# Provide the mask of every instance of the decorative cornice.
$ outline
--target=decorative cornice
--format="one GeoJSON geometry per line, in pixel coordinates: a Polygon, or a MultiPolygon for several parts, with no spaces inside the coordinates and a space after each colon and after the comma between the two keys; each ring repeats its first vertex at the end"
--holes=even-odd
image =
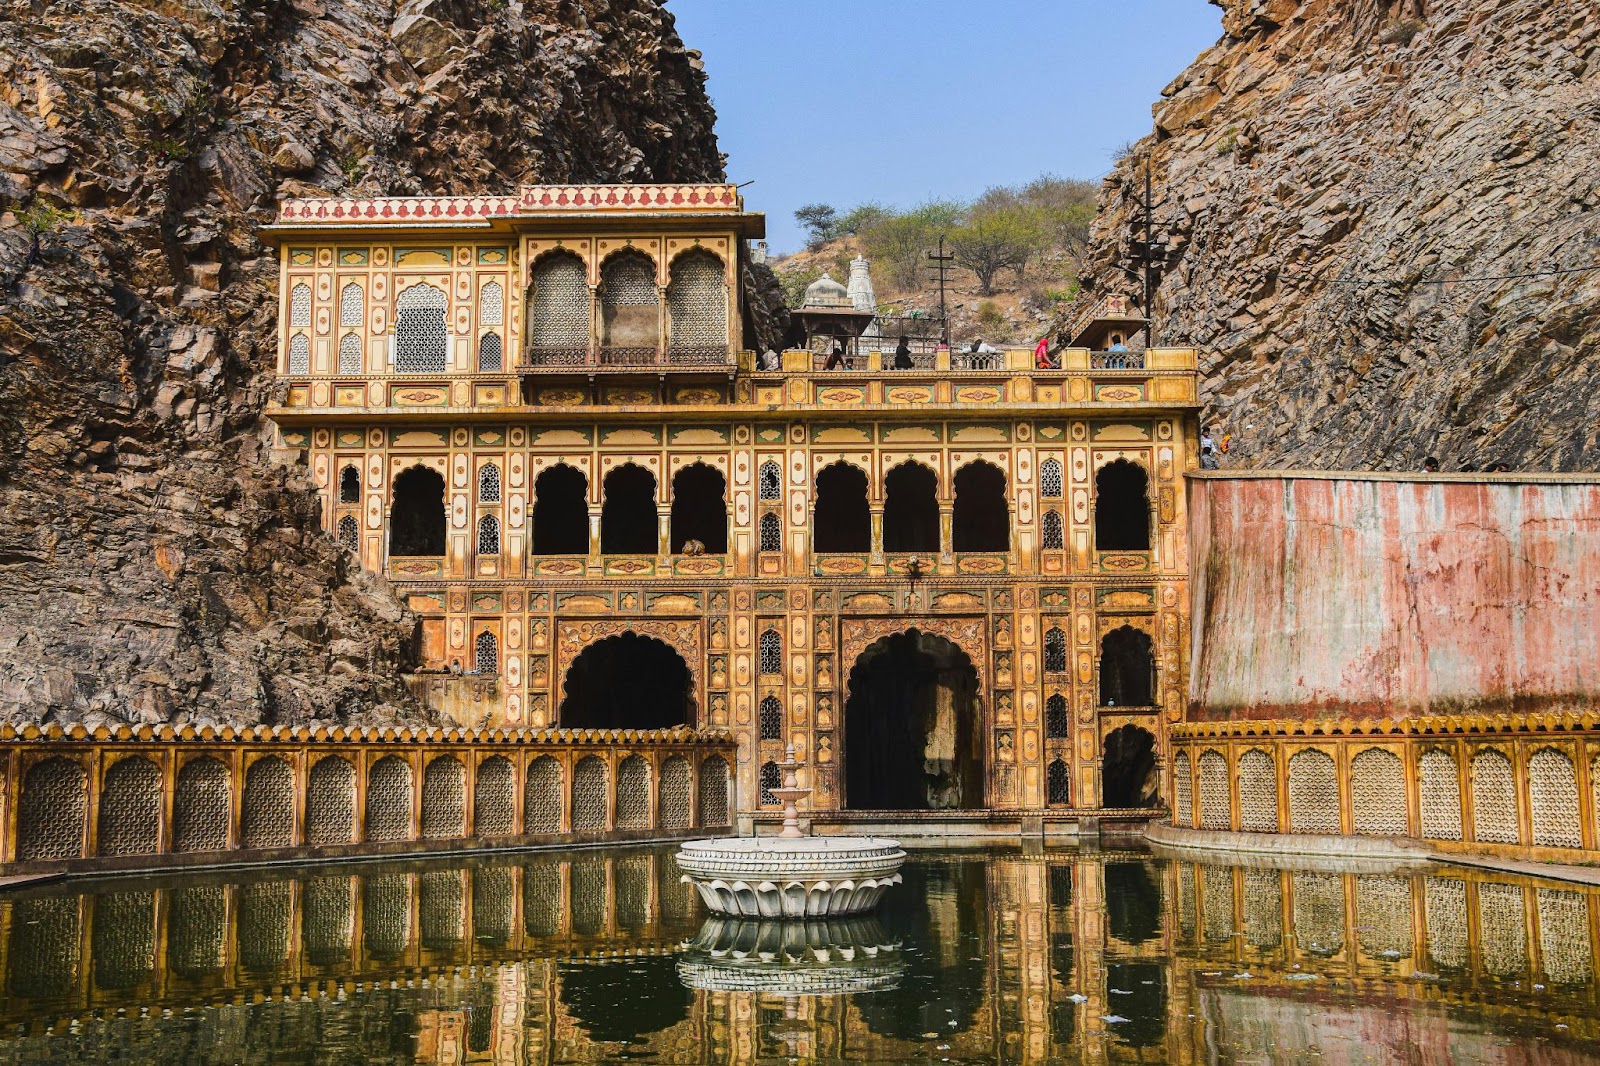
{"type": "Polygon", "coordinates": [[[494,744],[528,746],[616,744],[726,745],[734,742],[727,730],[678,728],[649,730],[619,729],[568,729],[556,727],[540,729],[443,727],[421,726],[333,726],[325,725],[216,727],[209,725],[98,725],[91,728],[77,722],[68,726],[0,723],[0,743],[20,744],[83,743],[277,743],[340,742],[404,744],[494,744]]]}
{"type": "Polygon", "coordinates": [[[1460,736],[1491,734],[1540,734],[1600,730],[1600,710],[1579,712],[1515,715],[1454,715],[1372,719],[1287,719],[1176,723],[1169,727],[1169,736],[1176,741],[1212,739],[1320,736],[1382,736],[1405,737],[1460,736]]]}
{"type": "Polygon", "coordinates": [[[331,197],[286,199],[280,202],[277,223],[283,225],[326,223],[344,225],[389,225],[486,221],[571,213],[671,212],[676,213],[735,213],[741,205],[735,186],[729,184],[635,185],[586,185],[524,186],[516,195],[383,197],[367,199],[331,197]]]}

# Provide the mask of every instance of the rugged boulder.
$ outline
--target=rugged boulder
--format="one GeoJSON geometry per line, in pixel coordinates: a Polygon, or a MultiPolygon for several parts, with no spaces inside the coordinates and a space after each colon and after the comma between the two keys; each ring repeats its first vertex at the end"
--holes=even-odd
{"type": "Polygon", "coordinates": [[[413,662],[415,620],[323,532],[304,471],[275,461],[261,413],[272,390],[276,262],[254,235],[282,195],[502,191],[530,181],[720,180],[723,170],[697,55],[684,49],[658,0],[362,0],[201,0],[177,5],[108,0],[47,3],[0,0],[0,719],[291,722],[421,716],[397,677],[413,662]]]}

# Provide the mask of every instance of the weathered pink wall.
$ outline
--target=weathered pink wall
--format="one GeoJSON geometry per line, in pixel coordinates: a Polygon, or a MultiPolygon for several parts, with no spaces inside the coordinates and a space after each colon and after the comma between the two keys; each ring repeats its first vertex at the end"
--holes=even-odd
{"type": "Polygon", "coordinates": [[[1193,611],[1190,717],[1208,719],[1492,713],[1572,710],[1600,704],[1600,476],[1521,477],[1476,481],[1461,475],[1407,480],[1390,475],[1290,473],[1202,475],[1189,479],[1193,611]]]}

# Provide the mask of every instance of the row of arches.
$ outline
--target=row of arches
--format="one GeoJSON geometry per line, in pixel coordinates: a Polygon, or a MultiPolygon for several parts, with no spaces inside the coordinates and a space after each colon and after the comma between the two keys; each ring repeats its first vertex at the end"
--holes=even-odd
{"type": "MultiPolygon", "coordinates": [[[[98,800],[95,855],[108,856],[332,845],[531,834],[726,825],[731,813],[728,763],[716,754],[695,765],[684,755],[671,754],[658,762],[638,753],[623,756],[615,765],[597,755],[582,756],[569,768],[555,756],[535,756],[524,769],[519,820],[516,765],[509,757],[494,755],[476,764],[469,778],[467,765],[455,755],[438,755],[427,762],[417,783],[411,761],[394,754],[378,759],[369,766],[359,821],[356,766],[342,755],[325,755],[309,767],[302,803],[292,765],[279,755],[255,759],[245,772],[234,824],[234,777],[222,760],[205,754],[184,763],[175,779],[170,830],[162,830],[166,797],[161,769],[152,759],[132,754],[106,768],[98,800]]],[[[34,764],[25,775],[18,808],[16,857],[18,861],[83,858],[88,815],[88,773],[79,762],[57,755],[34,764]]]]}

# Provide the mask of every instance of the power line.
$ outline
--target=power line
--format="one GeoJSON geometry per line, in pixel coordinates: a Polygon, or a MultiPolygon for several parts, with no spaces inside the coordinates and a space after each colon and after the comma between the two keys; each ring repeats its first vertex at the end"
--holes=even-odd
{"type": "MultiPolygon", "coordinates": [[[[1600,270],[1600,263],[1585,266],[1539,271],[1526,272],[1503,275],[1453,279],[1422,279],[1413,283],[1419,285],[1442,285],[1489,282],[1564,275],[1600,270]]],[[[1399,283],[1397,279],[1383,279],[1372,276],[1331,279],[1330,284],[1353,284],[1373,282],[1390,282],[1399,283]]]]}

